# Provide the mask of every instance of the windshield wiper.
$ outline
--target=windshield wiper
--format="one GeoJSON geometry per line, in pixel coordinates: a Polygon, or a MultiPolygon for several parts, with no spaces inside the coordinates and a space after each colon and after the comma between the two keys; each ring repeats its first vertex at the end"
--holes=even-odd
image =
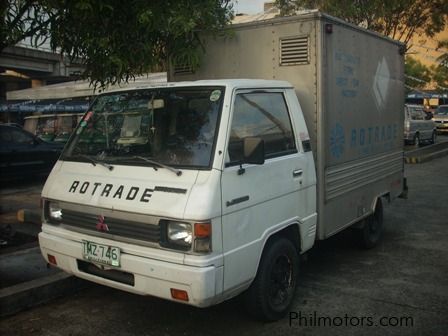
{"type": "Polygon", "coordinates": [[[95,166],[98,164],[106,168],[111,171],[114,169],[114,166],[111,165],[105,162],[100,161],[93,158],[87,155],[81,154],[75,156],[80,157],[86,159],[94,166],[95,166]]]}
{"type": "Polygon", "coordinates": [[[122,158],[127,160],[130,159],[137,159],[142,160],[149,163],[153,165],[154,170],[158,171],[157,170],[157,166],[163,168],[164,168],[174,173],[178,176],[180,176],[182,175],[182,171],[173,167],[167,165],[157,161],[141,156],[129,156],[131,157],[122,158]]]}

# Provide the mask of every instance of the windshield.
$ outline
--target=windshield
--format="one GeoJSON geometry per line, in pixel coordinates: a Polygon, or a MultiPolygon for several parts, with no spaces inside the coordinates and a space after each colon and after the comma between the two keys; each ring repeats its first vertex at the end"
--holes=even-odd
{"type": "Polygon", "coordinates": [[[424,112],[424,111],[423,107],[417,106],[407,106],[408,115],[411,120],[424,120],[426,115],[424,112]]]}
{"type": "Polygon", "coordinates": [[[444,106],[440,106],[436,109],[435,114],[440,115],[448,115],[448,105],[444,106]]]}
{"type": "Polygon", "coordinates": [[[211,166],[212,152],[216,137],[217,125],[224,95],[224,87],[191,87],[187,88],[170,88],[127,91],[102,95],[98,97],[80,122],[75,134],[63,154],[63,159],[76,161],[105,162],[113,164],[146,165],[163,164],[167,166],[207,168],[211,166]]]}

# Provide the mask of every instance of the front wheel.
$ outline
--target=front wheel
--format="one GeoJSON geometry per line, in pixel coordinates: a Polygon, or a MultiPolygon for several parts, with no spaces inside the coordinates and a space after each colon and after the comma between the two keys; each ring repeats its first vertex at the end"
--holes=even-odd
{"type": "Polygon", "coordinates": [[[285,238],[280,238],[269,242],[266,246],[262,256],[256,277],[248,290],[245,294],[246,307],[253,316],[261,320],[268,321],[275,321],[280,319],[285,316],[292,304],[297,285],[299,262],[298,252],[291,241],[285,238]]]}
{"type": "Polygon", "coordinates": [[[436,136],[436,131],[433,131],[430,141],[431,144],[435,144],[437,135],[436,136]]]}
{"type": "Polygon", "coordinates": [[[419,134],[416,134],[413,139],[413,142],[414,146],[418,148],[419,146],[420,148],[420,138],[419,134]]]}

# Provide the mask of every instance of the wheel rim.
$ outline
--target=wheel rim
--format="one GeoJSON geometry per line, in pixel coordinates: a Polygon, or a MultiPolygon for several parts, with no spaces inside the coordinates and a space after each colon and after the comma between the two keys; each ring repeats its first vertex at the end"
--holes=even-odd
{"type": "Polygon", "coordinates": [[[292,289],[294,288],[293,277],[293,267],[291,259],[286,255],[281,255],[276,259],[271,271],[269,290],[269,299],[271,306],[276,307],[280,307],[284,306],[288,304],[290,300],[292,289]]]}

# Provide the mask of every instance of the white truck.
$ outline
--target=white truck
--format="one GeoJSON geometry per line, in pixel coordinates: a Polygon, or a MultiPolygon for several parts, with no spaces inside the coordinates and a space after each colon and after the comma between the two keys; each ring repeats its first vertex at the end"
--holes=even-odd
{"type": "Polygon", "coordinates": [[[316,240],[325,239],[349,227],[356,228],[361,244],[371,248],[380,240],[383,217],[382,199],[392,200],[404,191],[403,160],[403,58],[401,44],[320,13],[233,26],[234,36],[223,40],[204,37],[208,51],[202,67],[193,73],[186,67],[174,67],[169,77],[176,83],[115,91],[98,96],[83,118],[49,177],[43,190],[43,225],[39,238],[42,254],[48,262],[81,278],[137,294],[153,296],[206,308],[242,293],[253,314],[265,320],[277,320],[286,314],[296,293],[299,256],[312,248],[316,240]]]}

